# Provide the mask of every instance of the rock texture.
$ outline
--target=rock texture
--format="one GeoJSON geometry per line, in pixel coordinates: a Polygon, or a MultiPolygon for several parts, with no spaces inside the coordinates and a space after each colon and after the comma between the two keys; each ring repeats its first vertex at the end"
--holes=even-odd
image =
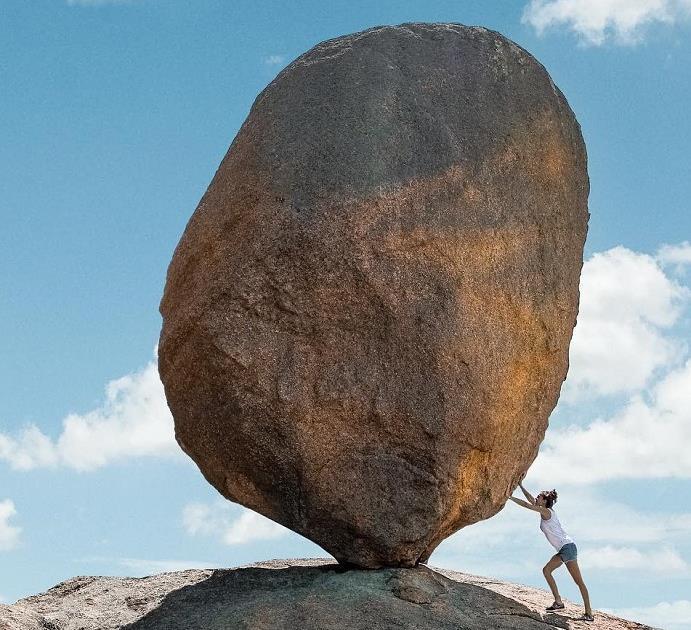
{"type": "Polygon", "coordinates": [[[566,608],[558,613],[546,613],[543,609],[552,602],[546,591],[446,570],[432,569],[422,566],[412,569],[389,568],[376,571],[356,570],[345,571],[332,560],[304,560],[271,561],[231,570],[191,570],[142,578],[80,577],[59,584],[45,593],[21,600],[12,606],[0,606],[0,630],[113,630],[124,628],[131,630],[282,630],[292,628],[304,630],[378,630],[399,629],[527,630],[596,628],[600,630],[643,630],[650,627],[595,611],[595,624],[579,621],[583,608],[565,600],[566,608]]]}
{"type": "Polygon", "coordinates": [[[170,266],[161,307],[163,321],[158,364],[180,444],[220,493],[312,539],[343,563],[365,567],[412,566],[426,559],[445,536],[497,513],[535,457],[567,371],[569,345],[577,314],[579,278],[588,218],[586,156],[580,128],[564,97],[535,58],[496,32],[454,24],[413,24],[377,28],[323,42],[294,61],[259,95],[183,234],[170,266]]]}

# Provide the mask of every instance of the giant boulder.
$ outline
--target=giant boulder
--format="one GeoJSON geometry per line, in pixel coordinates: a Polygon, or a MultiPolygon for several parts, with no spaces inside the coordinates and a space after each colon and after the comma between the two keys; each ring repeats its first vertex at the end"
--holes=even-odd
{"type": "Polygon", "coordinates": [[[455,24],[413,24],[375,28],[321,43],[294,61],[259,95],[186,228],[170,264],[161,309],[163,324],[159,348],[159,368],[179,443],[218,492],[314,540],[343,563],[365,567],[410,566],[425,560],[447,535],[498,512],[536,455],[568,369],[568,349],[577,314],[579,278],[588,217],[586,156],[580,128],[565,98],[532,55],[494,31],[455,24]]]}

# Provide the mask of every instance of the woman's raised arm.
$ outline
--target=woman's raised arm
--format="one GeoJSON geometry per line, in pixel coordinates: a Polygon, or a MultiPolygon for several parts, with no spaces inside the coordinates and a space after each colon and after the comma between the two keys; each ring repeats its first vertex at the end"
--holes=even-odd
{"type": "Polygon", "coordinates": [[[508,498],[520,506],[530,509],[533,509],[535,506],[521,499],[516,498],[512,496],[508,498]]]}
{"type": "Polygon", "coordinates": [[[535,504],[535,500],[533,496],[522,486],[522,482],[519,482],[519,486],[521,490],[526,498],[531,504],[535,504]]]}
{"type": "Polygon", "coordinates": [[[547,508],[529,503],[526,501],[511,496],[509,499],[521,506],[536,512],[540,512],[542,516],[546,518],[550,518],[551,514],[547,508]]]}

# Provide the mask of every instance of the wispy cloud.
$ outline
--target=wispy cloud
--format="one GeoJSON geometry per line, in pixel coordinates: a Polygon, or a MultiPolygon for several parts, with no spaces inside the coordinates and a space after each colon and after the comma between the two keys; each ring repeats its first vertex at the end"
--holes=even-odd
{"type": "Polygon", "coordinates": [[[181,456],[182,452],[175,441],[172,417],[167,406],[163,389],[154,360],[141,370],[107,383],[105,400],[101,406],[84,414],[69,414],[62,422],[62,431],[55,441],[34,425],[26,426],[16,437],[0,433],[0,460],[6,461],[15,470],[30,470],[35,468],[63,466],[82,471],[94,470],[113,462],[133,457],[150,456],[181,456]]]}
{"type": "Polygon", "coordinates": [[[585,45],[601,45],[609,40],[622,44],[632,45],[641,41],[646,27],[655,24],[671,24],[691,18],[691,0],[531,0],[524,10],[522,21],[534,27],[539,34],[551,28],[564,27],[574,32],[585,45]]]}
{"type": "Polygon", "coordinates": [[[657,256],[658,260],[664,265],[673,265],[676,272],[680,273],[684,270],[686,266],[691,265],[691,243],[685,240],[683,243],[675,245],[663,245],[659,250],[657,256]]]}
{"type": "Polygon", "coordinates": [[[285,55],[275,54],[264,57],[264,62],[266,65],[275,66],[284,64],[285,60],[285,55]]]}
{"type": "Polygon", "coordinates": [[[21,528],[15,525],[9,524],[10,519],[16,516],[17,512],[13,501],[9,499],[0,500],[0,551],[5,551],[13,549],[18,545],[21,528]]]}
{"type": "Polygon", "coordinates": [[[211,504],[201,503],[190,503],[184,507],[182,517],[183,526],[190,535],[203,535],[216,537],[227,545],[234,545],[243,544],[259,540],[265,540],[278,538],[288,534],[290,530],[253,511],[243,508],[231,507],[230,502],[218,501],[211,504]]]}
{"type": "Polygon", "coordinates": [[[641,511],[626,504],[612,500],[612,496],[605,496],[588,488],[567,487],[562,498],[558,503],[559,509],[580,540],[601,545],[614,544],[627,546],[659,548],[663,545],[683,544],[691,538],[691,512],[667,512],[649,509],[645,511],[641,511]],[[619,523],[615,531],[607,527],[606,521],[619,523]],[[606,510],[601,509],[606,503],[606,510]]]}
{"type": "Polygon", "coordinates": [[[617,570],[628,570],[649,571],[667,576],[675,575],[680,576],[691,576],[689,564],[675,550],[667,548],[656,548],[646,551],[642,551],[636,548],[608,545],[603,547],[589,548],[584,549],[579,555],[579,563],[583,568],[590,569],[617,570]]]}
{"type": "Polygon", "coordinates": [[[661,602],[652,606],[646,607],[623,608],[619,609],[603,609],[604,611],[621,617],[668,630],[688,630],[691,626],[691,600],[678,600],[671,602],[661,602]]]}
{"type": "Polygon", "coordinates": [[[444,540],[434,552],[429,561],[430,566],[459,570],[476,575],[491,575],[502,579],[515,580],[534,573],[540,566],[542,555],[548,554],[547,543],[535,534],[535,520],[530,518],[531,514],[509,502],[499,513],[490,519],[468,526],[444,540]],[[509,550],[521,547],[521,554],[510,553],[509,550]]]}

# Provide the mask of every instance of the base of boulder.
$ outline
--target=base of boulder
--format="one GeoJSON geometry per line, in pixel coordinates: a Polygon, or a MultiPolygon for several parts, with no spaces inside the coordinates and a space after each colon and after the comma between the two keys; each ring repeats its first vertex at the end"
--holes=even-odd
{"type": "Polygon", "coordinates": [[[543,610],[552,600],[547,591],[452,571],[419,566],[411,569],[347,570],[330,559],[292,559],[268,561],[233,569],[188,570],[139,578],[98,577],[77,577],[61,583],[42,594],[22,599],[12,606],[0,606],[0,627],[4,630],[170,630],[289,629],[316,630],[331,629],[368,630],[412,628],[419,629],[504,629],[585,628],[638,630],[650,627],[597,612],[595,624],[578,621],[584,609],[565,600],[566,609],[549,614],[543,610]]]}

